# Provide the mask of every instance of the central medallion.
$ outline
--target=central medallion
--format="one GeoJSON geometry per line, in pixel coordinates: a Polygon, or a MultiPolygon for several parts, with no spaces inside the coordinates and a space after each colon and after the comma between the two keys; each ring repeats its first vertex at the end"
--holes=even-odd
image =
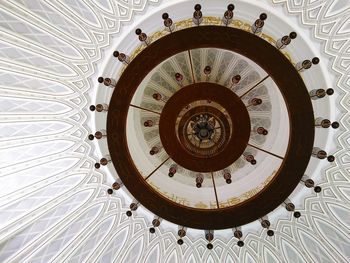
{"type": "MultiPolygon", "coordinates": [[[[215,129],[219,129],[222,127],[215,127],[217,122],[215,116],[213,116],[209,114],[203,113],[205,114],[196,115],[188,127],[192,132],[192,133],[188,135],[194,135],[198,139],[200,143],[205,142],[203,143],[207,143],[211,140],[214,144],[213,137],[212,137],[215,131],[215,129]]],[[[200,148],[200,144],[198,147],[200,148]]]]}
{"type": "Polygon", "coordinates": [[[159,124],[160,137],[165,151],[179,165],[189,170],[199,172],[213,172],[225,169],[242,155],[249,139],[250,135],[250,120],[246,107],[237,95],[232,91],[217,84],[211,83],[196,83],[184,87],[174,94],[166,103],[162,112],[159,124]]]}
{"type": "Polygon", "coordinates": [[[196,157],[201,158],[208,158],[219,154],[226,146],[231,136],[232,126],[232,121],[225,108],[219,104],[211,100],[199,100],[193,102],[185,107],[178,116],[176,123],[176,135],[182,146],[187,152],[196,157]]]}

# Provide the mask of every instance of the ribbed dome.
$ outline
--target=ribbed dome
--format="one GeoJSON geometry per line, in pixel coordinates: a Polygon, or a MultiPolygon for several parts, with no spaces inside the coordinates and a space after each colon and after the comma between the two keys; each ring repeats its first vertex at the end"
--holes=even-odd
{"type": "MultiPolygon", "coordinates": [[[[270,43],[293,31],[299,35],[282,52],[294,63],[315,57],[320,57],[320,63],[300,75],[309,90],[334,88],[334,95],[312,101],[315,118],[321,117],[341,123],[339,129],[316,128],[314,145],[335,156],[335,162],[331,163],[312,158],[305,173],[323,188],[319,194],[300,183],[289,197],[301,215],[298,219],[282,205],[268,214],[273,236],[269,236],[258,221],[242,226],[242,235],[230,229],[215,231],[212,250],[206,248],[212,232],[188,228],[180,229],[177,225],[164,220],[150,232],[155,215],[141,205],[129,218],[126,213],[134,199],[124,185],[110,195],[106,192],[119,177],[112,163],[95,170],[94,164],[109,153],[106,137],[90,141],[87,136],[100,130],[103,137],[108,113],[102,105],[101,112],[89,110],[90,105],[109,103],[113,90],[95,81],[101,76],[118,80],[127,66],[119,63],[113,55],[113,51],[118,50],[130,56],[131,61],[147,47],[141,46],[135,31],[138,27],[154,41],[169,34],[163,27],[162,14],[166,12],[176,25],[176,31],[193,26],[192,17],[196,1],[74,1],[22,1],[5,1],[0,4],[1,34],[0,139],[0,220],[0,262],[260,262],[347,262],[349,255],[349,188],[348,154],[349,150],[348,92],[349,20],[350,15],[348,1],[310,1],[280,0],[252,2],[234,1],[234,21],[230,26],[248,30],[261,13],[267,14],[263,29],[263,38],[270,43]],[[237,243],[238,237],[244,241],[244,247],[237,243]],[[187,235],[179,239],[182,229],[187,235]]],[[[244,99],[244,103],[257,96],[265,102],[248,110],[252,127],[261,126],[268,130],[268,137],[251,132],[250,138],[254,145],[282,155],[286,148],[280,140],[288,138],[288,118],[284,118],[285,109],[281,95],[273,92],[274,82],[270,79],[262,84],[244,99]]],[[[248,58],[218,48],[199,48],[192,51],[195,79],[205,80],[204,67],[210,64],[212,71],[209,82],[227,85],[232,75],[239,74],[243,77],[236,89],[237,93],[264,76],[264,72],[248,58]]],[[[161,92],[169,98],[180,89],[173,76],[179,71],[184,77],[184,84],[191,83],[191,72],[186,53],[181,53],[159,64],[140,85],[132,101],[137,105],[157,111],[163,109],[164,104],[151,99],[153,92],[161,92]]],[[[167,158],[163,154],[150,156],[148,150],[161,140],[155,127],[144,127],[144,121],[150,119],[156,121],[155,115],[132,108],[128,114],[129,148],[136,164],[145,174],[167,158]]],[[[224,1],[200,1],[203,24],[219,25],[229,3],[224,1]]],[[[192,190],[195,173],[181,169],[171,179],[167,175],[172,163],[168,162],[161,170],[173,189],[191,183],[192,190]]],[[[244,181],[245,174],[237,173],[241,169],[250,174],[251,165],[240,158],[229,168],[232,176],[231,186],[244,181]]],[[[268,155],[255,157],[270,172],[274,171],[268,155]]],[[[217,178],[219,187],[228,187],[222,175],[214,173],[217,178]]],[[[208,189],[208,180],[204,179],[202,190],[208,189]]],[[[164,181],[151,178],[154,185],[164,181]]],[[[260,152],[252,149],[253,154],[260,152]]]]}

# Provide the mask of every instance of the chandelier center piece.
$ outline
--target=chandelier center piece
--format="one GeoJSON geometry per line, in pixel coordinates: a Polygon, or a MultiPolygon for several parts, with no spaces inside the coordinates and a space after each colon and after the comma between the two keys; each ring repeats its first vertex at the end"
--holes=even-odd
{"type": "Polygon", "coordinates": [[[167,101],[164,107],[160,118],[159,127],[161,141],[165,151],[176,163],[189,170],[199,172],[205,172],[218,171],[226,168],[242,155],[249,139],[250,135],[250,119],[246,107],[237,95],[232,91],[217,84],[201,82],[189,85],[180,89],[167,101]]]}
{"type": "Polygon", "coordinates": [[[209,115],[202,115],[197,118],[204,118],[204,120],[197,123],[196,124],[193,130],[194,130],[196,137],[201,141],[205,140],[206,141],[211,141],[212,139],[212,135],[214,132],[214,128],[215,122],[213,123],[209,121],[209,115]]]}
{"type": "Polygon", "coordinates": [[[196,157],[208,158],[219,154],[226,146],[230,138],[232,131],[232,122],[226,110],[221,105],[210,100],[199,100],[201,101],[196,101],[185,107],[179,114],[177,122],[177,137],[185,150],[196,157]]]}
{"type": "Polygon", "coordinates": [[[215,132],[215,129],[218,129],[222,127],[218,126],[220,127],[215,127],[218,122],[215,117],[210,114],[201,114],[194,116],[194,117],[189,124],[188,129],[193,131],[193,133],[200,142],[202,142],[206,143],[210,141],[213,141],[213,136],[215,132]]]}

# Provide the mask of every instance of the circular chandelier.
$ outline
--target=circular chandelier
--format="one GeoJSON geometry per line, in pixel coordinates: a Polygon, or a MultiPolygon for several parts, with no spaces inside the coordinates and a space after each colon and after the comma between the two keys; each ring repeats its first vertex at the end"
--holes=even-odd
{"type": "Polygon", "coordinates": [[[281,205],[297,219],[302,215],[288,197],[299,183],[319,193],[322,189],[309,177],[305,174],[310,158],[326,159],[332,163],[335,158],[314,145],[315,128],[338,128],[340,124],[321,117],[315,116],[311,102],[333,94],[333,89],[314,88],[308,91],[301,75],[319,62],[319,58],[306,59],[295,64],[281,51],[297,37],[297,33],[292,32],[271,43],[261,37],[268,15],[263,13],[246,29],[234,27],[234,4],[228,5],[219,25],[203,25],[203,16],[200,5],[196,3],[190,27],[177,28],[167,12],[162,15],[165,34],[155,40],[138,28],[135,32],[143,48],[135,56],[129,56],[116,50],[112,55],[125,66],[119,80],[109,77],[99,77],[97,82],[114,90],[109,102],[90,106],[90,110],[100,113],[107,112],[106,128],[89,135],[89,139],[107,139],[109,151],[95,165],[95,169],[113,165],[117,171],[115,182],[107,191],[109,195],[125,186],[134,198],[126,215],[130,217],[142,205],[155,215],[149,232],[155,233],[155,228],[160,226],[163,219],[178,225],[178,244],[182,246],[188,228],[202,229],[208,242],[207,249],[213,249],[214,230],[231,228],[240,248],[244,245],[242,226],[257,219],[270,237],[275,235],[267,214],[281,205]],[[152,85],[152,77],[161,66],[186,56],[189,70],[184,67],[169,73],[171,86],[152,85]],[[237,60],[227,66],[232,69],[223,82],[217,77],[220,66],[212,62],[204,65],[197,54],[203,53],[210,57],[210,52],[237,60]],[[289,126],[283,130],[274,119],[263,122],[255,110],[260,109],[271,112],[274,107],[280,109],[272,113],[289,126]],[[249,76],[236,61],[244,61],[258,69],[259,78],[249,82],[249,76]],[[143,147],[147,146],[147,157],[130,145],[136,141],[143,147]],[[269,91],[267,96],[257,92],[265,82],[269,91]],[[265,141],[269,141],[270,148],[263,147],[265,141]],[[139,130],[135,131],[134,122],[138,123],[139,130]]]}

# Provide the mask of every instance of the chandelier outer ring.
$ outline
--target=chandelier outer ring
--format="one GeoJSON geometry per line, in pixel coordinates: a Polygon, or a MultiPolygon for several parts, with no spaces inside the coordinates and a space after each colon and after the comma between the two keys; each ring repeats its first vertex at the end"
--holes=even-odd
{"type": "Polygon", "coordinates": [[[301,77],[290,61],[272,45],[259,37],[246,31],[230,27],[218,26],[201,26],[179,30],[167,35],[152,43],[133,59],[126,68],[118,81],[110,102],[107,120],[107,134],[108,146],[111,158],[119,176],[130,193],[144,206],[150,211],[164,219],[176,224],[198,229],[225,229],[240,226],[253,221],[269,213],[281,204],[293,191],[298,184],[306,169],[311,156],[314,139],[314,118],[312,104],[306,87],[301,77]],[[198,48],[218,48],[233,51],[249,58],[265,70],[278,86],[286,104],[290,123],[290,135],[287,149],[282,164],[273,179],[256,195],[235,206],[215,209],[202,209],[186,207],[174,202],[163,196],[150,186],[141,175],[134,163],[128,149],[126,126],[129,107],[134,94],[139,85],[150,71],[166,59],[178,53],[198,48]]]}

